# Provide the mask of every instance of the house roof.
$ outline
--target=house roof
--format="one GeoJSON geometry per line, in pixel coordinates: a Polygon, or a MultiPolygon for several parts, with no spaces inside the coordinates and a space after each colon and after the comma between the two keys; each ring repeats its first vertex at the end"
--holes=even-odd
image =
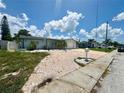
{"type": "MultiPolygon", "coordinates": [[[[26,39],[37,40],[45,39],[52,40],[62,40],[60,39],[48,38],[43,37],[39,37],[29,36],[24,36],[22,35],[18,38],[22,39],[26,39]]],[[[63,39],[66,40],[72,40],[76,41],[77,40],[71,39],[63,39]]]]}
{"type": "Polygon", "coordinates": [[[24,36],[22,35],[18,38],[23,39],[46,39],[42,37],[40,37],[28,36],[24,36]]]}

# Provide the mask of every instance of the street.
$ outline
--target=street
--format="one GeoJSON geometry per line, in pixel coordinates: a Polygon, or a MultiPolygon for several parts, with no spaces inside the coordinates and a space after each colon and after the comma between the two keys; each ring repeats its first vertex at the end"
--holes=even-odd
{"type": "Polygon", "coordinates": [[[101,83],[101,87],[97,89],[97,93],[124,93],[124,53],[117,53],[117,54],[111,66],[110,67],[110,73],[105,77],[101,83]]]}

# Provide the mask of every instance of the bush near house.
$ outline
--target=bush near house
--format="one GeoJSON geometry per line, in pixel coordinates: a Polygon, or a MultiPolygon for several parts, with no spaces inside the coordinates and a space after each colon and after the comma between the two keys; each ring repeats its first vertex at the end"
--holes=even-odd
{"type": "Polygon", "coordinates": [[[47,53],[36,53],[20,52],[14,52],[0,51],[0,93],[22,93],[21,90],[22,86],[24,85],[28,78],[31,74],[36,66],[41,60],[42,59],[49,54],[47,53]]]}

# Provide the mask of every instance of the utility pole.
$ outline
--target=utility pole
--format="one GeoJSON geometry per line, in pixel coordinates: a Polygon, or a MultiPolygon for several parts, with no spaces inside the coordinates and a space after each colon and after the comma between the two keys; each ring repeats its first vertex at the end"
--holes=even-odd
{"type": "MultiPolygon", "coordinates": [[[[0,33],[1,37],[0,40],[2,37],[2,31],[0,33]]],[[[0,31],[2,26],[0,22],[0,31]]]]}
{"type": "MultiPolygon", "coordinates": [[[[99,9],[99,1],[97,0],[96,3],[96,28],[98,27],[98,21],[99,9]]],[[[95,34],[96,41],[97,43],[97,39],[98,35],[97,28],[96,30],[96,36],[95,34]]]]}
{"type": "Polygon", "coordinates": [[[108,22],[107,20],[106,27],[106,36],[105,41],[106,47],[107,49],[108,44],[107,40],[108,42],[108,22]]]}

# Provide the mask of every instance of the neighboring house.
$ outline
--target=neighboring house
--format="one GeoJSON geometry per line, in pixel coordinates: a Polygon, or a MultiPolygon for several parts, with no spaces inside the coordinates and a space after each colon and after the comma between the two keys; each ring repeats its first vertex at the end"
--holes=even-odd
{"type": "Polygon", "coordinates": [[[94,48],[98,47],[98,43],[93,39],[89,39],[88,42],[88,48],[94,48]]]}
{"type": "Polygon", "coordinates": [[[88,46],[88,42],[86,41],[82,41],[81,43],[80,41],[79,48],[87,48],[88,46]]]}
{"type": "Polygon", "coordinates": [[[89,39],[88,41],[84,41],[80,42],[80,43],[79,47],[82,48],[94,48],[98,47],[99,44],[93,39],[89,39]]]}
{"type": "Polygon", "coordinates": [[[99,48],[105,48],[107,46],[103,43],[102,42],[99,46],[99,48]]]}
{"type": "Polygon", "coordinates": [[[114,46],[109,46],[104,43],[101,43],[99,46],[99,48],[114,48],[114,46]]]}
{"type": "MultiPolygon", "coordinates": [[[[36,42],[36,49],[56,49],[56,42],[60,39],[54,39],[39,37],[25,36],[20,36],[20,39],[19,48],[23,49],[27,49],[29,46],[31,42],[32,41],[36,42]]],[[[67,44],[67,47],[68,49],[73,48],[77,48],[77,44],[75,40],[71,39],[67,39],[65,40],[67,44]]]]}

